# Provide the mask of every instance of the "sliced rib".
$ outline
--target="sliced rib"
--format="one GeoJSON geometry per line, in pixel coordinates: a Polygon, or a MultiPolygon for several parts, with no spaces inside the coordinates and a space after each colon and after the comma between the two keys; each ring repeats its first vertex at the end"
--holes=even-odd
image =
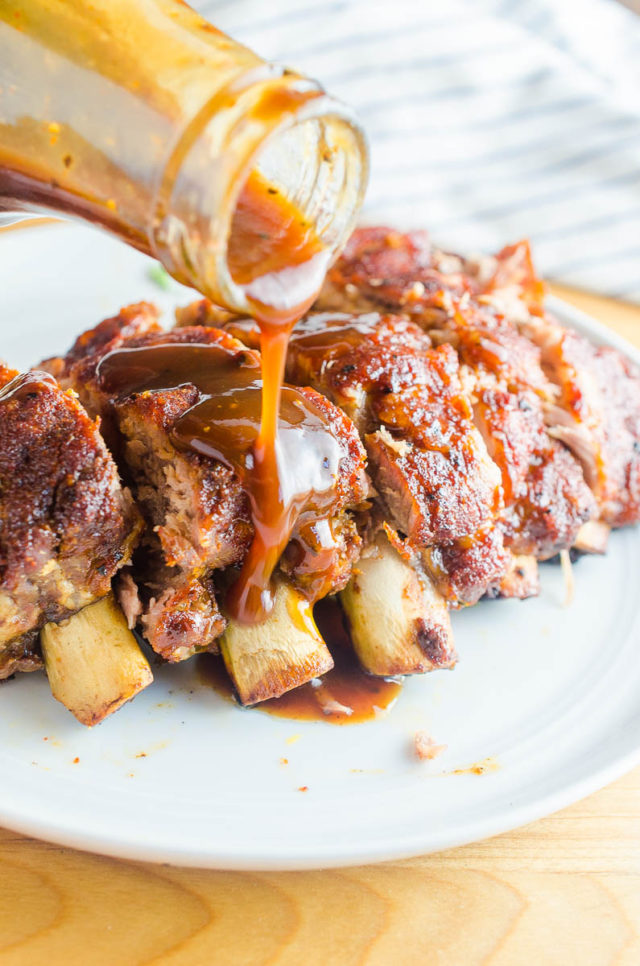
{"type": "Polygon", "coordinates": [[[42,665],[37,633],[48,621],[58,622],[108,594],[115,573],[129,561],[142,525],[128,490],[122,487],[115,465],[94,422],[89,417],[74,394],[62,391],[48,372],[36,371],[21,375],[0,364],[0,679],[20,670],[32,670],[42,665]]]}
{"type": "MultiPolygon", "coordinates": [[[[401,320],[361,319],[328,316],[324,319],[304,320],[296,330],[288,361],[288,377],[298,384],[311,384],[338,405],[356,424],[367,443],[376,490],[370,511],[357,514],[365,546],[354,575],[341,599],[349,613],[355,649],[363,666],[371,673],[383,675],[420,673],[438,666],[449,667],[456,661],[451,624],[445,599],[433,583],[419,547],[411,547],[406,531],[421,545],[430,540],[434,532],[465,532],[468,524],[453,502],[440,513],[417,475],[420,462],[433,464],[433,480],[446,469],[447,459],[434,451],[410,455],[414,445],[386,428],[375,406],[390,405],[388,388],[394,371],[398,391],[403,380],[409,386],[425,381],[429,358],[420,356],[430,345],[422,332],[401,320]],[[383,622],[371,618],[381,610],[377,591],[384,583],[385,593],[397,603],[392,622],[393,633],[385,638],[383,622]],[[375,469],[384,463],[399,476],[398,488],[375,469]],[[297,340],[306,336],[316,343],[309,355],[297,340]],[[379,338],[370,340],[369,335],[380,324],[379,338]],[[411,475],[416,483],[412,491],[407,481],[411,475]],[[402,529],[404,540],[396,535],[402,529]]],[[[204,300],[179,310],[180,326],[196,319],[205,324],[220,323],[217,308],[204,300]]],[[[473,512],[482,521],[495,491],[495,470],[488,461],[485,480],[476,480],[479,503],[473,512]]],[[[251,319],[227,318],[225,329],[251,347],[259,345],[259,332],[251,319]]],[[[447,350],[436,353],[437,364],[430,375],[434,392],[442,379],[448,381],[447,365],[454,363],[447,350]]],[[[450,589],[447,576],[440,567],[439,576],[445,594],[450,589]]],[[[496,580],[502,573],[501,552],[494,560],[496,580]]],[[[483,445],[478,439],[479,452],[484,459],[483,445]]],[[[467,457],[471,460],[472,440],[467,457]]],[[[460,588],[461,598],[468,589],[460,588]]]]}
{"type": "Polygon", "coordinates": [[[352,316],[326,314],[306,317],[293,332],[287,367],[288,378],[300,383],[310,382],[350,414],[364,438],[369,458],[369,469],[385,518],[416,553],[421,552],[424,566],[439,590],[453,606],[473,603],[490,587],[500,582],[509,562],[499,532],[490,538],[486,536],[500,507],[500,476],[473,421],[470,401],[461,384],[457,355],[449,346],[432,347],[429,339],[419,327],[400,316],[352,316]]]}
{"type": "MultiPolygon", "coordinates": [[[[566,448],[548,432],[544,415],[558,394],[543,368],[540,349],[520,331],[517,324],[491,305],[482,302],[482,293],[495,273],[495,263],[471,263],[431,248],[424,233],[401,234],[385,228],[356,230],[342,258],[330,272],[317,306],[336,305],[340,300],[352,310],[369,311],[373,305],[405,311],[438,342],[455,347],[461,362],[462,378],[473,399],[475,421],[486,442],[489,453],[501,471],[505,508],[499,521],[506,545],[514,554],[546,558],[573,544],[581,525],[592,517],[596,510],[579,465],[566,448]]],[[[522,588],[522,583],[510,581],[504,587],[522,588]]]]}
{"type": "Polygon", "coordinates": [[[553,315],[545,311],[542,300],[543,288],[535,273],[528,244],[522,242],[502,250],[495,258],[493,273],[486,283],[483,299],[499,307],[539,349],[545,374],[559,390],[545,410],[550,433],[569,447],[582,464],[585,476],[598,503],[600,521],[615,528],[640,521],[640,368],[620,352],[610,347],[597,345],[575,330],[561,325],[553,315]]]}

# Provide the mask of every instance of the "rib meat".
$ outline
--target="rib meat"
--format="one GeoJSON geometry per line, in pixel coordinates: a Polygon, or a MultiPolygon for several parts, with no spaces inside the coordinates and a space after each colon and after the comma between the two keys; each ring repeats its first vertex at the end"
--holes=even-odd
{"type": "Polygon", "coordinates": [[[472,603],[500,581],[509,564],[500,532],[494,532],[493,522],[501,506],[499,474],[474,423],[470,399],[463,386],[457,355],[450,345],[432,346],[429,337],[413,322],[401,317],[372,315],[361,316],[311,315],[294,330],[289,356],[288,378],[310,382],[344,408],[355,398],[359,400],[360,413],[350,413],[364,437],[369,458],[369,470],[388,519],[413,547],[421,549],[426,567],[441,593],[453,604],[472,603]]]}
{"type": "MultiPolygon", "coordinates": [[[[494,264],[471,263],[431,248],[424,233],[401,234],[384,228],[356,230],[339,262],[331,271],[317,307],[341,304],[353,311],[370,311],[371,306],[405,312],[437,342],[455,347],[460,360],[463,381],[473,399],[474,419],[501,474],[505,506],[499,521],[506,546],[517,556],[546,558],[573,544],[583,523],[595,514],[595,506],[578,463],[546,426],[546,414],[557,399],[557,391],[544,369],[540,348],[521,332],[516,322],[482,297],[495,275],[494,264]]],[[[521,581],[505,584],[505,593],[524,589],[521,581]]]]}
{"type": "Polygon", "coordinates": [[[112,577],[130,558],[142,525],[128,490],[122,488],[116,468],[99,432],[98,424],[90,419],[73,393],[64,392],[47,372],[35,371],[22,375],[0,364],[0,679],[18,670],[33,670],[41,665],[37,632],[46,622],[61,620],[109,593],[112,577]]]}
{"type": "MultiPolygon", "coordinates": [[[[428,540],[434,529],[466,530],[460,514],[455,520],[455,507],[439,510],[418,484],[412,492],[407,478],[417,479],[417,463],[429,460],[429,452],[411,455],[411,444],[393,436],[376,407],[390,408],[393,378],[397,392],[420,381],[420,371],[428,372],[428,358],[421,355],[431,344],[421,331],[403,320],[352,317],[331,315],[304,320],[295,328],[289,354],[287,377],[297,383],[310,383],[339,406],[354,421],[367,445],[369,464],[376,488],[367,511],[357,514],[364,545],[361,559],[344,603],[348,610],[357,612],[361,628],[351,627],[357,654],[371,673],[418,673],[437,667],[451,667],[456,659],[447,603],[428,575],[424,548],[411,546],[405,534],[410,530],[428,540]],[[379,590],[390,582],[407,600],[391,615],[382,612],[379,590]],[[389,478],[385,484],[383,464],[399,477],[397,488],[389,478]],[[314,343],[303,350],[299,338],[314,343]]],[[[204,299],[177,311],[177,327],[193,324],[220,325],[246,345],[257,348],[261,338],[254,320],[228,316],[221,320],[218,308],[204,299]]],[[[473,512],[481,519],[494,495],[495,481],[491,482],[492,468],[489,460],[485,475],[479,474],[476,483],[480,496],[473,512]]],[[[435,355],[441,367],[433,372],[431,389],[436,393],[438,380],[447,377],[447,351],[435,355]]],[[[443,593],[453,593],[442,565],[438,572],[443,593]]],[[[447,461],[433,451],[434,480],[447,461]]],[[[497,554],[492,564],[501,571],[501,553],[497,554]]],[[[466,588],[467,595],[474,590],[472,581],[466,588]]],[[[454,589],[463,597],[465,588],[454,589]]],[[[429,387],[422,388],[426,399],[429,387]]]]}
{"type": "Polygon", "coordinates": [[[615,527],[638,522],[640,518],[640,369],[621,353],[610,347],[596,345],[574,330],[561,326],[551,313],[545,312],[542,300],[542,286],[534,271],[528,243],[522,242],[502,250],[490,264],[480,298],[498,309],[534,343],[541,353],[542,366],[547,377],[557,388],[557,395],[546,404],[545,417],[551,435],[565,444],[579,460],[598,504],[600,521],[615,527]]]}

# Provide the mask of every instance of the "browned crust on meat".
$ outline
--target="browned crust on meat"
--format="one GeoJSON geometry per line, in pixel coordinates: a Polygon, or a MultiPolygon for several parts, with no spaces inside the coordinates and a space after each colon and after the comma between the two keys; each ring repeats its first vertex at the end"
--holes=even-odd
{"type": "Polygon", "coordinates": [[[141,625],[145,635],[153,644],[154,651],[169,662],[175,663],[202,651],[218,651],[216,640],[228,624],[217,607],[212,583],[208,579],[179,579],[162,591],[158,598],[151,599],[141,620],[141,625]]]}
{"type": "Polygon", "coordinates": [[[571,330],[563,330],[549,321],[558,338],[548,338],[543,353],[544,366],[561,390],[560,396],[549,410],[548,418],[552,433],[572,450],[581,461],[585,475],[600,506],[600,519],[615,528],[640,521],[640,369],[615,349],[591,344],[585,337],[571,330]]]}
{"type": "Polygon", "coordinates": [[[121,487],[116,467],[99,433],[97,424],[90,419],[73,394],[61,390],[49,374],[35,371],[7,382],[0,396],[0,641],[5,644],[51,620],[58,621],[109,592],[112,575],[129,559],[142,525],[129,492],[121,487]]]}
{"type": "Polygon", "coordinates": [[[167,564],[189,573],[202,573],[207,569],[220,568],[242,560],[252,537],[248,501],[231,470],[196,454],[176,449],[171,440],[169,432],[177,420],[197,399],[197,392],[190,386],[170,391],[141,394],[116,402],[114,408],[118,427],[124,441],[124,454],[128,468],[136,483],[136,496],[146,518],[159,537],[167,564]]]}
{"type": "Polygon", "coordinates": [[[39,630],[29,632],[0,649],[0,683],[17,673],[41,670],[44,666],[39,640],[39,630]]]}
{"type": "MultiPolygon", "coordinates": [[[[297,383],[311,382],[346,411],[353,418],[364,435],[376,497],[385,518],[401,533],[415,550],[447,543],[451,556],[456,540],[487,530],[501,506],[500,477],[473,422],[472,403],[462,384],[456,351],[449,345],[432,348],[429,338],[418,325],[401,316],[370,314],[363,317],[326,313],[303,320],[292,335],[287,376],[297,383]]],[[[482,570],[475,559],[466,588],[461,578],[450,581],[447,567],[437,567],[440,591],[458,603],[477,599],[482,570]]],[[[502,546],[502,534],[497,534],[490,543],[485,539],[478,544],[486,549],[485,576],[492,583],[500,577],[509,558],[502,546]]]]}
{"type": "Polygon", "coordinates": [[[356,311],[369,312],[373,305],[409,312],[414,322],[425,329],[433,341],[454,347],[460,358],[464,383],[473,398],[475,421],[483,436],[490,455],[501,471],[505,507],[502,524],[506,545],[516,554],[533,554],[543,559],[572,544],[581,525],[596,514],[596,507],[576,460],[548,432],[546,414],[557,393],[542,365],[542,350],[520,327],[531,311],[539,312],[543,290],[533,273],[529,248],[523,243],[511,247],[484,266],[480,260],[475,264],[434,250],[416,249],[412,234],[406,236],[383,229],[356,230],[345,255],[338,262],[330,277],[329,288],[333,302],[338,294],[356,311]],[[400,264],[401,287],[382,269],[389,259],[392,264],[400,264]]]}
{"type": "Polygon", "coordinates": [[[423,555],[424,566],[434,581],[436,586],[452,607],[475,604],[485,593],[490,593],[503,579],[511,564],[512,555],[504,546],[503,536],[499,527],[491,525],[456,541],[438,544],[424,550],[423,555]]]}
{"type": "Polygon", "coordinates": [[[498,499],[498,475],[474,426],[470,403],[460,384],[457,357],[449,345],[434,349],[419,328],[401,317],[371,316],[366,330],[341,341],[340,327],[350,330],[351,318],[326,316],[327,341],[318,346],[313,335],[324,323],[320,316],[303,321],[293,335],[288,365],[288,376],[298,383],[311,382],[346,411],[365,435],[370,466],[375,475],[376,488],[397,527],[420,546],[472,532],[492,518],[498,499]]]}
{"type": "MultiPolygon", "coordinates": [[[[339,260],[329,271],[316,305],[321,311],[360,311],[378,307],[410,313],[414,305],[428,292],[440,289],[442,285],[442,276],[434,263],[432,247],[427,233],[423,231],[402,232],[383,226],[358,228],[350,238],[339,260]]],[[[471,280],[459,271],[448,277],[451,289],[461,294],[471,289],[471,280]]]]}
{"type": "Polygon", "coordinates": [[[528,243],[521,241],[502,250],[494,259],[494,270],[483,286],[484,298],[493,306],[502,306],[502,311],[539,350],[545,374],[559,391],[548,403],[546,415],[550,432],[571,450],[581,464],[598,504],[600,519],[611,526],[628,525],[640,521],[640,369],[622,353],[610,347],[596,345],[583,335],[562,326],[543,309],[544,285],[536,275],[528,243]]]}
{"type": "Polygon", "coordinates": [[[105,398],[95,378],[97,364],[103,356],[129,342],[149,334],[162,332],[158,319],[158,310],[150,303],[142,302],[123,307],[117,315],[104,320],[78,337],[72,347],[64,356],[47,359],[40,364],[40,368],[53,374],[62,387],[75,389],[90,415],[105,415],[105,398]]]}

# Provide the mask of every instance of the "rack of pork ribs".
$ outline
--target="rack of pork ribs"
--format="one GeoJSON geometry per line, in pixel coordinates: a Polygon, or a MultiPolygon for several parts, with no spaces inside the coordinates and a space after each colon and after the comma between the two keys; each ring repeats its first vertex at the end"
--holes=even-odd
{"type": "MultiPolygon", "coordinates": [[[[560,325],[543,307],[543,288],[535,274],[526,242],[508,247],[494,257],[467,259],[435,249],[425,233],[368,228],[356,230],[309,314],[293,330],[285,373],[294,405],[307,407],[337,453],[331,498],[320,520],[302,509],[274,576],[275,604],[264,622],[248,625],[227,618],[223,602],[253,539],[250,506],[238,465],[183,444],[203,395],[203,385],[162,375],[161,359],[178,359],[186,346],[201,346],[204,367],[214,361],[222,384],[233,367],[259,367],[258,332],[252,320],[236,317],[204,300],[178,310],[176,327],[165,332],[152,305],[133,305],[80,336],[66,356],[48,360],[24,376],[0,369],[0,649],[0,677],[45,666],[55,695],[86,724],[98,721],[151,682],[151,673],[132,631],[140,635],[164,662],[179,662],[201,652],[221,652],[240,701],[248,705],[280,695],[328,672],[334,661],[310,614],[315,601],[338,594],[356,656],[365,672],[386,677],[453,667],[456,661],[450,612],[486,597],[526,598],[538,593],[538,563],[553,557],[605,552],[610,529],[640,521],[640,371],[623,355],[560,325]]],[[[205,401],[216,411],[215,380],[210,368],[205,401]]]]}

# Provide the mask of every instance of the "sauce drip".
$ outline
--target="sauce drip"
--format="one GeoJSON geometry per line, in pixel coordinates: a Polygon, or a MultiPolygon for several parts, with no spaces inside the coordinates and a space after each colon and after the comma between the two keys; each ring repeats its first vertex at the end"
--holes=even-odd
{"type": "MultiPolygon", "coordinates": [[[[314,607],[314,618],[322,636],[328,644],[335,662],[335,667],[323,677],[286,693],[279,698],[269,700],[255,706],[259,710],[275,716],[298,720],[320,720],[337,725],[354,724],[374,719],[392,708],[403,686],[399,680],[378,678],[366,674],[357,662],[337,601],[327,597],[314,607]]],[[[226,698],[231,698],[233,690],[221,658],[203,654],[198,660],[198,671],[201,682],[226,698]]]]}
{"type": "MultiPolygon", "coordinates": [[[[319,366],[332,358],[337,357],[371,339],[379,333],[381,316],[377,313],[373,313],[354,316],[333,312],[311,314],[302,320],[291,334],[290,343],[301,348],[308,356],[317,353],[319,360],[319,366]]],[[[260,334],[258,326],[254,318],[232,317],[223,323],[224,330],[247,346],[256,347],[260,344],[260,334]]]]}
{"type": "MultiPolygon", "coordinates": [[[[198,401],[175,422],[170,433],[175,445],[223,463],[238,475],[249,496],[256,534],[248,583],[233,585],[248,588],[243,606],[268,608],[269,579],[295,527],[295,552],[300,555],[299,568],[308,569],[322,579],[323,546],[331,542],[331,511],[343,448],[323,415],[301,391],[289,386],[282,387],[274,444],[273,478],[267,479],[254,471],[263,404],[260,358],[255,352],[214,343],[167,343],[115,350],[103,358],[97,372],[102,387],[112,395],[169,390],[192,384],[199,390],[198,401]],[[261,595],[257,601],[248,592],[256,587],[261,595]]],[[[329,553],[324,567],[332,565],[329,553]]]]}
{"type": "Polygon", "coordinates": [[[16,376],[3,386],[0,390],[0,403],[8,403],[12,400],[17,400],[22,401],[30,397],[37,396],[42,389],[43,385],[48,385],[52,388],[57,388],[57,384],[54,378],[44,371],[34,370],[16,376]]]}
{"type": "Polygon", "coordinates": [[[296,452],[284,460],[278,416],[288,342],[291,330],[313,302],[322,283],[330,255],[315,232],[314,227],[276,187],[254,170],[247,180],[237,204],[230,232],[227,255],[230,273],[235,283],[244,288],[252,313],[259,327],[262,362],[262,404],[260,426],[252,451],[252,471],[246,482],[251,504],[255,535],[238,580],[231,588],[227,597],[227,607],[231,615],[241,622],[254,622],[266,616],[273,603],[270,582],[271,575],[291,532],[287,503],[287,477],[297,459],[296,452]]]}

